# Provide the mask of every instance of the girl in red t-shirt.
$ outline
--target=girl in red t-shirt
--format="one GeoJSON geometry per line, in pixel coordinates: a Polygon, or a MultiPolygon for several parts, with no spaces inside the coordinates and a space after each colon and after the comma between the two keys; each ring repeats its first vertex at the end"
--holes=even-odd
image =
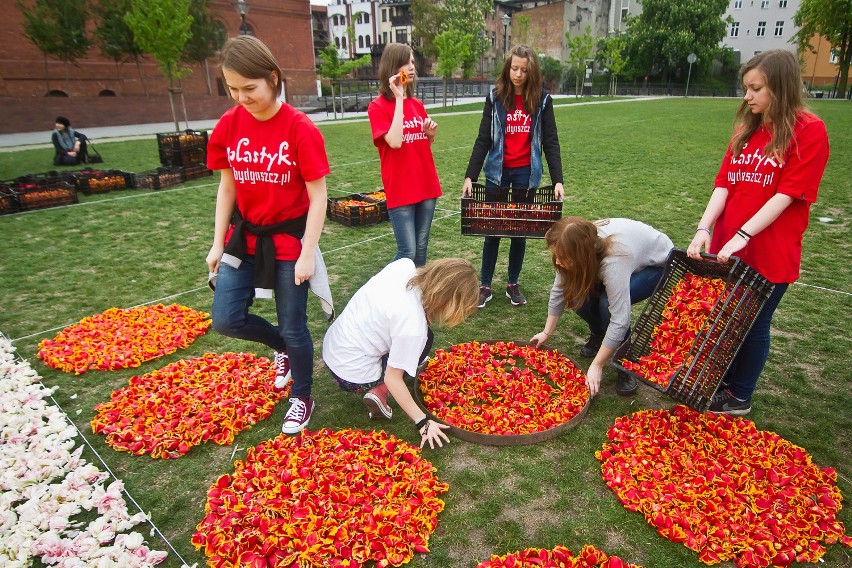
{"type": "MultiPolygon", "coordinates": [[[[528,189],[539,187],[543,172],[543,155],[546,159],[556,199],[561,200],[564,194],[560,149],[551,96],[542,86],[542,76],[535,51],[526,45],[517,45],[512,48],[506,58],[495,89],[491,91],[486,100],[480,125],[463,182],[462,196],[472,195],[472,184],[478,177],[484,162],[485,196],[486,201],[506,201],[506,192],[498,192],[498,188],[512,189],[512,202],[525,201],[534,196],[526,193],[528,189]]],[[[525,255],[526,239],[522,237],[512,237],[509,251],[506,296],[514,306],[526,304],[526,300],[519,287],[518,281],[525,255]]],[[[483,244],[479,307],[483,308],[493,297],[491,286],[499,251],[500,237],[485,237],[483,244]]]]}
{"type": "Polygon", "coordinates": [[[397,253],[394,259],[411,258],[418,267],[426,264],[429,233],[437,199],[442,193],[431,149],[438,126],[428,115],[422,102],[414,97],[414,82],[416,75],[413,51],[409,46],[391,42],[385,47],[379,65],[379,96],[367,107],[374,143],[379,152],[382,178],[390,218],[397,243],[397,253]]]}
{"type": "Polygon", "coordinates": [[[785,50],[769,50],[756,55],[743,68],[742,83],[745,94],[737,114],[735,132],[715,181],[715,187],[687,253],[691,257],[699,260],[702,249],[716,253],[718,260],[726,262],[734,253],[775,285],[738,352],[711,403],[710,412],[745,416],[751,409],[751,396],[768,357],[772,316],[789,284],[799,277],[803,234],[807,227],[810,206],[816,199],[819,186],[829,155],[829,143],[824,123],[805,109],[802,97],[804,91],[799,64],[792,52],[785,50]]]}
{"type": "Polygon", "coordinates": [[[292,376],[291,405],[282,427],[283,433],[296,434],[307,425],[315,405],[311,395],[313,364],[313,342],[307,326],[306,308],[309,280],[315,273],[316,249],[325,218],[327,194],[325,176],[330,173],[322,136],[314,124],[302,113],[280,101],[283,75],[274,57],[266,45],[253,36],[240,36],[227,41],[221,53],[222,78],[232,98],[240,103],[223,114],[212,133],[208,144],[208,168],[222,171],[216,203],[213,243],[206,260],[212,277],[217,276],[211,313],[213,326],[222,335],[263,343],[274,350],[277,367],[276,388],[284,388],[292,376]],[[270,298],[274,290],[278,327],[248,310],[255,298],[270,298]]]}

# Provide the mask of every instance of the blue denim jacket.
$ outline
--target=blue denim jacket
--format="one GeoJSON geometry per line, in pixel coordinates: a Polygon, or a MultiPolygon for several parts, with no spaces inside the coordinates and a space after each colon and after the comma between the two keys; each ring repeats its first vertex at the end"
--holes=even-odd
{"type": "MultiPolygon", "coordinates": [[[[507,110],[496,96],[496,90],[491,90],[490,99],[492,104],[491,123],[491,147],[487,154],[483,171],[486,180],[496,185],[500,185],[503,167],[505,127],[507,110]]],[[[542,154],[542,124],[541,117],[544,107],[550,96],[546,91],[542,91],[542,97],[534,115],[531,119],[531,164],[530,187],[536,187],[540,185],[543,173],[542,154]]]]}

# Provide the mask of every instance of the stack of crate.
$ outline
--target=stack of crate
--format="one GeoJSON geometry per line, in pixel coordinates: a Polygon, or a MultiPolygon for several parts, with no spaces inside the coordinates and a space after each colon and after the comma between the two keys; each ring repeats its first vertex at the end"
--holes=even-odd
{"type": "Polygon", "coordinates": [[[206,131],[196,131],[189,129],[181,132],[161,133],[157,134],[158,148],[160,161],[163,166],[181,167],[184,180],[189,180],[213,174],[206,166],[206,154],[208,135],[206,131]]]}

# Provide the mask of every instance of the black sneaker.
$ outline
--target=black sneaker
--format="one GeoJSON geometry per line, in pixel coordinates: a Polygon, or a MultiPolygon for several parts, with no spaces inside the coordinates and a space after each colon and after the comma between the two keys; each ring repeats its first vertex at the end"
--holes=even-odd
{"type": "Polygon", "coordinates": [[[478,308],[482,308],[485,307],[486,303],[491,300],[493,296],[491,287],[487,286],[480,286],[479,297],[478,308]]]}
{"type": "Polygon", "coordinates": [[[527,301],[524,296],[521,292],[517,283],[513,284],[508,284],[506,288],[506,297],[510,299],[511,304],[514,306],[523,305],[527,303],[527,301]]]}
{"type": "Polygon", "coordinates": [[[750,398],[744,400],[740,400],[735,397],[729,389],[725,388],[716,392],[713,397],[710,406],[708,410],[713,413],[718,414],[723,414],[735,416],[742,416],[748,414],[751,409],[751,402],[750,398]]]}
{"type": "Polygon", "coordinates": [[[605,336],[592,333],[580,351],[580,355],[584,357],[591,357],[595,356],[598,352],[605,336]]]}
{"type": "Polygon", "coordinates": [[[638,386],[638,382],[633,376],[626,372],[617,369],[616,384],[616,393],[621,396],[629,396],[636,392],[638,386]]]}

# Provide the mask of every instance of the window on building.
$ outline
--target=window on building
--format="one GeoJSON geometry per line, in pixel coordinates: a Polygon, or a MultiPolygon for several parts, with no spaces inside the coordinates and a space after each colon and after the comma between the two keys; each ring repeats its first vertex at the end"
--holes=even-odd
{"type": "Polygon", "coordinates": [[[382,22],[387,22],[387,9],[383,9],[381,10],[382,18],[382,22]]]}
{"type": "Polygon", "coordinates": [[[735,0],[734,4],[734,8],[735,10],[739,10],[742,9],[742,0],[735,0]]]}
{"type": "Polygon", "coordinates": [[[761,9],[768,9],[770,4],[770,0],[761,0],[761,6],[760,4],[761,9]]]}
{"type": "Polygon", "coordinates": [[[363,49],[364,47],[364,36],[358,36],[358,47],[359,49],[363,49]]]}
{"type": "Polygon", "coordinates": [[[830,52],[829,59],[829,63],[833,64],[834,65],[838,64],[839,62],[838,52],[834,49],[833,48],[830,52]]]}
{"type": "Polygon", "coordinates": [[[739,33],[739,29],[740,23],[738,22],[732,22],[730,28],[730,37],[738,37],[739,33]]]}
{"type": "Polygon", "coordinates": [[[782,20],[780,21],[776,21],[774,35],[775,37],[779,37],[783,36],[784,30],[784,21],[782,20]]]}
{"type": "Polygon", "coordinates": [[[756,37],[765,37],[766,31],[766,21],[759,21],[757,27],[756,37]]]}
{"type": "Polygon", "coordinates": [[[787,7],[787,0],[779,0],[779,8],[783,8],[782,9],[787,7]]]}
{"type": "Polygon", "coordinates": [[[342,46],[343,49],[347,49],[347,39],[345,36],[341,38],[341,42],[342,46]]]}
{"type": "Polygon", "coordinates": [[[384,44],[387,44],[388,42],[388,32],[383,32],[382,35],[382,39],[384,44]]]}
{"type": "Polygon", "coordinates": [[[335,43],[335,45],[339,50],[341,47],[340,39],[339,37],[335,37],[334,39],[335,43]]]}
{"type": "Polygon", "coordinates": [[[365,36],[365,44],[366,48],[370,48],[371,46],[371,41],[370,36],[365,36]]]}
{"type": "Polygon", "coordinates": [[[408,32],[404,29],[397,29],[396,32],[396,40],[395,38],[396,43],[405,44],[408,42],[407,33],[408,32]]]}
{"type": "Polygon", "coordinates": [[[621,13],[621,21],[623,22],[624,20],[627,16],[629,12],[629,10],[625,8],[622,8],[621,13]]]}
{"type": "Polygon", "coordinates": [[[369,14],[365,13],[363,15],[363,23],[365,24],[369,24],[370,22],[370,18],[369,14]]]}

